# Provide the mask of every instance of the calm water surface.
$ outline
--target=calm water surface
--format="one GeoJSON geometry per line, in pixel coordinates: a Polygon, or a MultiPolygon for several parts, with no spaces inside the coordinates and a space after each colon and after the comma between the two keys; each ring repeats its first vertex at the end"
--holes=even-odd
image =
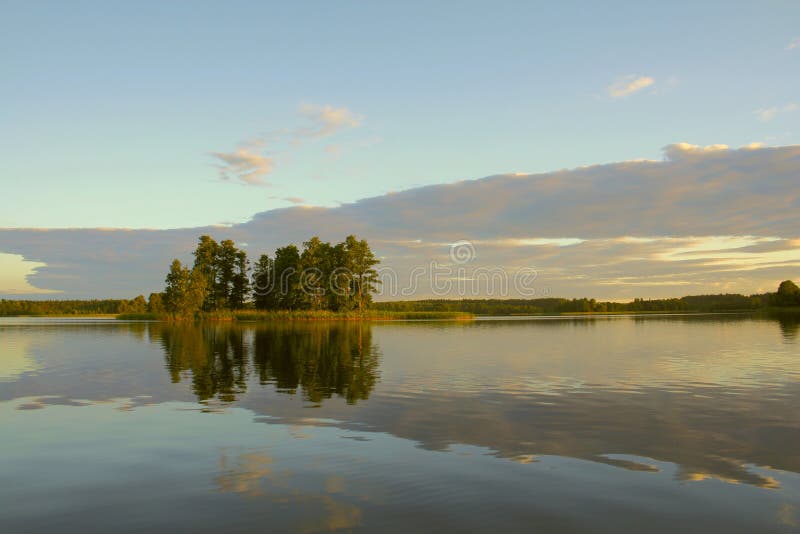
{"type": "Polygon", "coordinates": [[[800,532],[800,339],[797,319],[770,320],[733,316],[674,316],[482,321],[471,323],[299,323],[201,326],[56,319],[0,319],[0,532],[72,531],[340,531],[800,532]]]}

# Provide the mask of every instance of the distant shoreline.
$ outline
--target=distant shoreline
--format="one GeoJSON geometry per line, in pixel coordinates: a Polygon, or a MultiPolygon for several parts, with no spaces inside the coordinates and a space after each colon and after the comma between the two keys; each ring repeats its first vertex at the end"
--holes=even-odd
{"type": "Polygon", "coordinates": [[[754,310],[730,310],[712,311],[690,310],[654,311],[580,312],[540,313],[485,314],[444,311],[420,311],[392,312],[373,310],[360,313],[300,310],[294,311],[262,311],[244,310],[237,312],[203,313],[191,318],[174,318],[167,314],[143,313],[123,313],[119,314],[97,313],[22,314],[0,316],[8,318],[65,318],[114,319],[122,321],[142,321],[178,323],[183,322],[241,322],[246,323],[284,321],[361,321],[369,322],[430,320],[435,321],[472,321],[494,318],[559,318],[647,316],[724,315],[750,315],[755,316],[800,315],[800,307],[776,308],[771,307],[754,310]]]}
{"type": "Polygon", "coordinates": [[[789,287],[790,291],[746,296],[738,294],[701,295],[665,299],[635,299],[629,302],[604,302],[586,298],[490,299],[430,299],[376,302],[362,310],[334,311],[323,309],[256,309],[246,306],[242,309],[226,309],[210,311],[199,311],[182,316],[164,311],[148,311],[149,307],[142,296],[132,300],[120,299],[68,300],[14,300],[0,299],[0,317],[91,317],[126,320],[171,321],[187,320],[251,322],[285,320],[341,320],[360,321],[425,320],[453,320],[466,321],[481,317],[544,317],[621,316],[725,313],[729,314],[800,315],[800,290],[794,291],[795,286],[788,281],[781,284],[781,288],[789,287]]]}
{"type": "Polygon", "coordinates": [[[374,310],[362,312],[340,312],[304,310],[290,311],[286,310],[268,311],[244,310],[240,311],[225,311],[217,313],[201,313],[189,318],[175,317],[161,313],[123,313],[116,316],[117,320],[140,320],[174,322],[188,321],[229,322],[301,321],[392,321],[415,320],[440,320],[469,321],[475,318],[474,314],[463,312],[427,312],[423,311],[393,312],[374,310]]]}

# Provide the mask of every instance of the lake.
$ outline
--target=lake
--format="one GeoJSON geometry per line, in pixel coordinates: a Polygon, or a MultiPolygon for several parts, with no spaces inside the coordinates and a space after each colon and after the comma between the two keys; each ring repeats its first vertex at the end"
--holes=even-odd
{"type": "Polygon", "coordinates": [[[467,322],[292,322],[272,324],[175,325],[104,320],[2,318],[0,327],[0,531],[205,531],[556,532],[798,532],[800,528],[800,338],[797,318],[772,319],[730,315],[510,319],[467,322]]]}

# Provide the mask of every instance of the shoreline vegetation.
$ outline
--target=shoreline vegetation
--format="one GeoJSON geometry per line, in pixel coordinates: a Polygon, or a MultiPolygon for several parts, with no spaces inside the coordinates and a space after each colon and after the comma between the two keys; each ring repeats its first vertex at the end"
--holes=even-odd
{"type": "MultiPolygon", "coordinates": [[[[279,310],[269,311],[247,310],[239,310],[225,313],[199,313],[193,319],[200,321],[225,321],[248,322],[273,321],[389,321],[396,320],[400,321],[417,320],[443,320],[466,321],[475,319],[475,315],[470,313],[451,311],[408,311],[398,312],[374,310],[335,312],[324,310],[279,310]]],[[[135,320],[168,321],[175,320],[168,314],[146,313],[122,313],[115,317],[120,320],[135,320]]]]}
{"type": "MultiPolygon", "coordinates": [[[[629,302],[602,302],[591,299],[432,299],[405,301],[376,302],[362,310],[337,311],[323,310],[259,310],[252,308],[236,310],[200,311],[191,317],[196,320],[211,321],[339,320],[387,321],[392,320],[469,320],[483,316],[566,316],[731,313],[772,314],[800,314],[800,289],[796,295],[784,281],[785,291],[751,296],[732,294],[689,296],[673,299],[635,299],[629,302]]],[[[134,299],[55,300],[14,300],[0,299],[0,316],[63,317],[92,316],[131,320],[169,321],[177,319],[169,313],[148,311],[145,299],[141,296],[134,299]]]]}
{"type": "MultiPolygon", "coordinates": [[[[429,301],[380,302],[362,312],[334,312],[323,310],[285,310],[263,311],[247,309],[225,312],[200,312],[191,319],[202,321],[237,321],[246,322],[288,320],[353,320],[378,321],[401,320],[472,320],[478,317],[521,317],[534,316],[551,317],[555,316],[572,317],[588,316],[731,313],[768,314],[800,314],[800,306],[769,306],[757,308],[735,308],[587,311],[506,311],[508,306],[519,308],[519,300],[472,299],[468,300],[436,300],[447,304],[448,311],[430,309],[429,301]],[[492,303],[497,306],[497,311],[478,313],[468,310],[476,308],[476,303],[492,303]],[[403,309],[394,309],[396,304],[401,304],[403,309]],[[415,305],[417,309],[406,309],[415,305]]],[[[162,321],[179,320],[169,314],[143,311],[106,311],[113,308],[125,309],[130,301],[125,299],[113,300],[45,300],[41,301],[0,299],[0,317],[99,317],[123,320],[162,321]]],[[[535,306],[535,300],[531,300],[531,306],[535,306]]],[[[487,309],[494,307],[490,304],[487,309]]]]}

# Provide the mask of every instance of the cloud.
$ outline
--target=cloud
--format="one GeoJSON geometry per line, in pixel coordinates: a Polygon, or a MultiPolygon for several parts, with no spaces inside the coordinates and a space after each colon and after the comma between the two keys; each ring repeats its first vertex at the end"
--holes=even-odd
{"type": "Polygon", "coordinates": [[[796,38],[792,39],[786,47],[787,50],[791,50],[793,49],[800,48],[800,37],[794,37],[796,38]]]}
{"type": "Polygon", "coordinates": [[[300,106],[300,113],[314,123],[313,128],[305,128],[298,131],[298,135],[306,137],[324,137],[340,131],[360,126],[364,118],[356,114],[346,108],[337,108],[330,105],[318,105],[305,103],[300,106]]]}
{"type": "Polygon", "coordinates": [[[797,103],[790,103],[783,106],[775,106],[768,108],[760,108],[754,111],[754,113],[759,120],[763,122],[767,122],[771,120],[781,113],[788,113],[797,111],[800,107],[797,103]]]}
{"type": "Polygon", "coordinates": [[[39,288],[34,286],[29,283],[29,277],[37,272],[38,269],[46,266],[44,263],[25,261],[24,257],[20,255],[0,253],[0,294],[15,295],[48,294],[59,293],[59,291],[39,288]]]}
{"type": "Polygon", "coordinates": [[[607,88],[608,95],[613,98],[623,98],[642,90],[655,84],[655,80],[653,78],[646,76],[639,76],[632,74],[617,79],[614,83],[607,88]]]}
{"type": "MultiPolygon", "coordinates": [[[[299,127],[294,129],[282,129],[264,133],[239,146],[235,152],[210,152],[218,161],[217,165],[220,172],[220,178],[226,181],[237,182],[247,185],[266,185],[265,177],[274,171],[276,164],[274,153],[291,152],[298,149],[305,140],[330,136],[338,132],[357,127],[362,123],[363,117],[354,113],[346,108],[337,108],[329,105],[301,104],[299,113],[311,122],[312,126],[299,127]]],[[[323,150],[328,153],[338,157],[342,150],[336,145],[328,145],[323,150]]]]}
{"type": "MultiPolygon", "coordinates": [[[[314,235],[337,241],[352,233],[368,239],[386,267],[392,267],[404,281],[415,267],[429,265],[431,261],[451,262],[448,244],[468,239],[476,249],[475,260],[469,267],[536,268],[538,286],[556,295],[622,299],[640,296],[664,296],[708,292],[753,292],[773,289],[780,280],[799,277],[800,260],[800,192],[796,183],[800,170],[800,146],[731,148],[726,146],[678,143],[665,147],[663,161],[628,161],[532,175],[509,174],[407,190],[333,207],[293,206],[259,213],[248,222],[224,228],[214,227],[139,231],[83,229],[67,230],[0,230],[0,251],[45,264],[27,277],[32,286],[63,291],[65,296],[131,296],[161,289],[168,263],[174,256],[189,261],[197,238],[201,233],[248,243],[253,256],[291,242],[299,243],[314,235]]],[[[429,285],[416,293],[417,298],[431,295],[429,285]]]]}
{"type": "Polygon", "coordinates": [[[258,153],[249,148],[243,147],[232,153],[216,152],[210,153],[222,163],[218,165],[220,170],[220,175],[223,180],[238,181],[247,185],[265,185],[264,177],[273,171],[275,166],[275,162],[273,158],[258,153]]]}
{"type": "MultiPolygon", "coordinates": [[[[729,150],[729,146],[724,144],[716,144],[704,146],[696,145],[684,142],[667,145],[663,150],[666,158],[672,160],[680,159],[679,158],[702,155],[707,155],[722,152],[729,150]]],[[[761,145],[752,144],[747,146],[749,149],[756,148],[761,145]]]]}

